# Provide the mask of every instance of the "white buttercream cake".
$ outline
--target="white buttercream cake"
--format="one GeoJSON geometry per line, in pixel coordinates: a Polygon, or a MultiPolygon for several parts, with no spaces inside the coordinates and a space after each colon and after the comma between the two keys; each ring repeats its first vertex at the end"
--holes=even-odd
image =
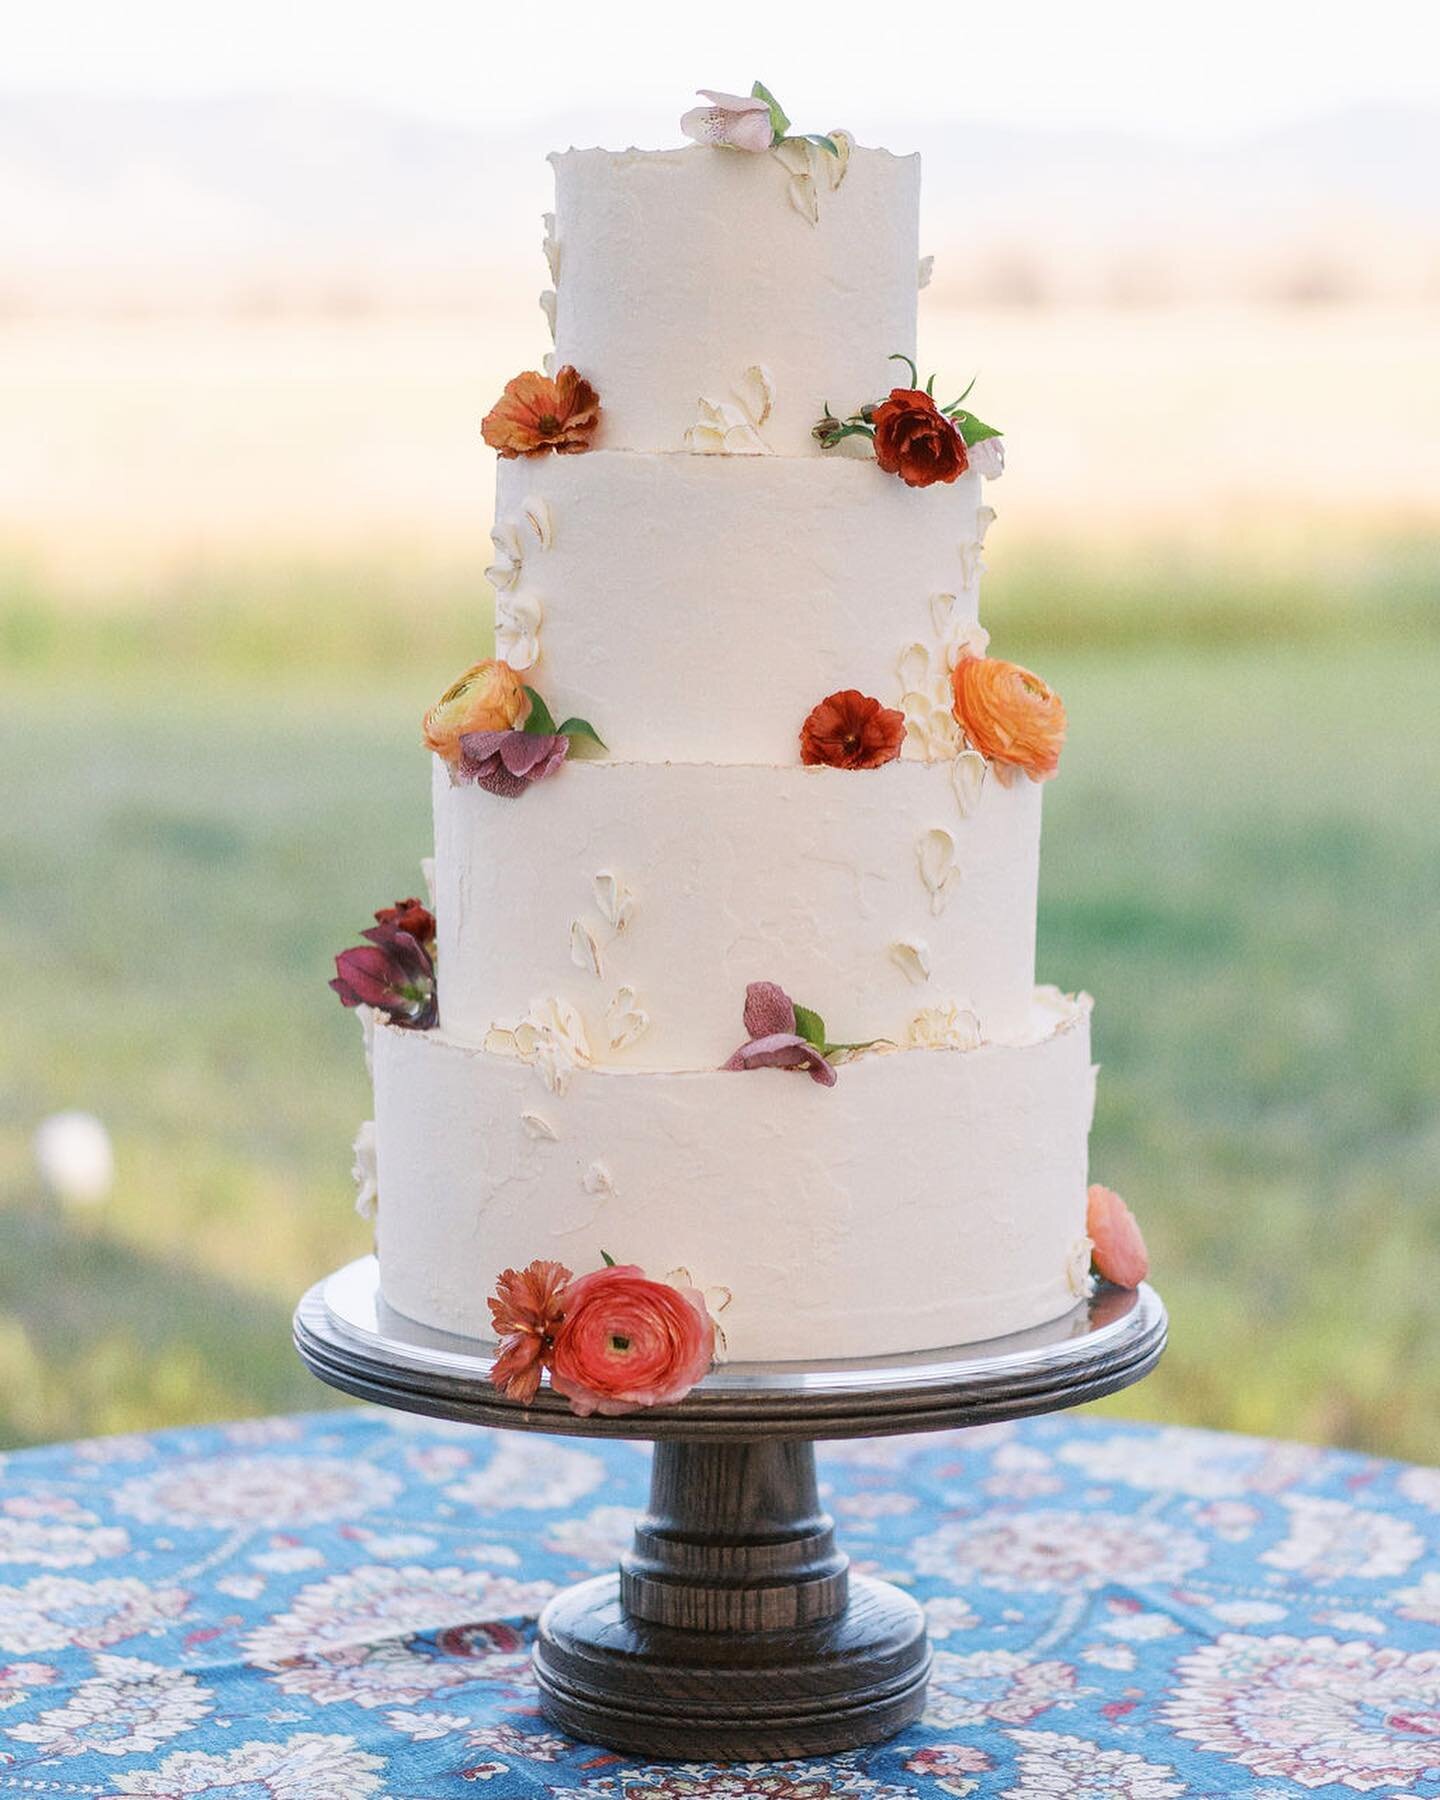
{"type": "Polygon", "coordinates": [[[378,1022],[373,1043],[378,1256],[386,1301],[421,1323],[482,1339],[499,1272],[547,1257],[587,1272],[608,1253],[716,1294],[729,1357],[745,1360],[857,1357],[974,1342],[1060,1317],[1088,1291],[1087,1142],[1094,1096],[1087,999],[1036,986],[1034,955],[1042,776],[1017,746],[1012,765],[957,710],[955,665],[987,653],[976,601],[998,439],[938,479],[912,481],[877,461],[872,413],[916,354],[919,162],[834,135],[827,146],[789,140],[764,154],[702,144],[664,152],[571,150],[555,156],[557,207],[547,226],[554,373],[573,368],[599,399],[586,440],[501,454],[496,515],[497,656],[561,719],[581,715],[604,742],[574,737],[564,761],[498,791],[435,755],[434,1019],[378,1022]],[[830,1086],[802,1067],[731,1068],[750,983],[790,994],[835,1076],[830,1086]],[[855,767],[802,753],[802,727],[822,701],[852,690],[894,722],[896,751],[855,767]],[[855,421],[840,442],[815,426],[855,421]]]}

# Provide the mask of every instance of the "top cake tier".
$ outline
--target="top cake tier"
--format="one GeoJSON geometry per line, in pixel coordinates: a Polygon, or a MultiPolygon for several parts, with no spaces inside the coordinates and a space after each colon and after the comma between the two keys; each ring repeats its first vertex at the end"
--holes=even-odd
{"type": "Polygon", "coordinates": [[[597,448],[680,452],[706,408],[729,407],[758,428],[765,449],[787,457],[820,453],[811,431],[827,403],[843,413],[887,391],[897,380],[890,353],[915,354],[918,277],[919,157],[857,148],[841,159],[817,151],[812,174],[798,177],[778,156],[721,152],[699,146],[662,152],[574,149],[554,154],[557,211],[549,250],[555,284],[556,363],[574,365],[602,396],[604,410],[597,448]],[[758,385],[767,391],[758,407],[751,397],[758,385]]]}

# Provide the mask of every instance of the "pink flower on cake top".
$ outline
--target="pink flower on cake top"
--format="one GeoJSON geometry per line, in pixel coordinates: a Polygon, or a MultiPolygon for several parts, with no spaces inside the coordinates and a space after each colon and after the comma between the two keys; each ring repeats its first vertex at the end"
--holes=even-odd
{"type": "Polygon", "coordinates": [[[771,92],[757,79],[747,97],[709,89],[696,90],[710,104],[688,110],[679,121],[682,132],[696,143],[759,154],[777,148],[788,142],[810,143],[839,160],[843,151],[834,134],[800,134],[798,139],[790,137],[790,120],[771,92]]]}

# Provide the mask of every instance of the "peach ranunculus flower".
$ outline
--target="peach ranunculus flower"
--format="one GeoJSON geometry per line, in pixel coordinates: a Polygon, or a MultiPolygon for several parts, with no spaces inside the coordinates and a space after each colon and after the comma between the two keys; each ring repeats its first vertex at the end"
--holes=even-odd
{"type": "Polygon", "coordinates": [[[1056,773],[1066,730],[1066,712],[1059,696],[1039,677],[1023,667],[1000,659],[965,655],[953,671],[954,715],[971,745],[993,764],[1003,780],[1008,770],[1019,769],[1036,782],[1047,780],[1056,773]]]}
{"type": "Polygon", "coordinates": [[[1092,1259],[1095,1270],[1103,1279],[1122,1287],[1133,1288],[1143,1281],[1148,1271],[1148,1255],[1140,1228],[1129,1208],[1117,1193],[1099,1184],[1094,1184],[1088,1189],[1086,1230],[1092,1244],[1092,1259]]]}
{"type": "Polygon", "coordinates": [[[528,1405],[538,1391],[541,1375],[551,1356],[555,1334],[563,1318],[563,1297],[572,1272],[559,1262],[534,1260],[522,1272],[507,1267],[498,1278],[496,1294],[488,1299],[493,1331],[501,1343],[501,1353],[493,1365],[490,1381],[508,1397],[528,1405]]]}
{"type": "Polygon", "coordinates": [[[639,1408],[678,1403],[708,1371],[715,1353],[715,1328],[699,1291],[650,1280],[637,1265],[611,1265],[572,1281],[560,1297],[565,1319],[555,1334],[550,1370],[551,1387],[567,1397],[576,1416],[618,1416],[639,1408]]]}
{"type": "Polygon", "coordinates": [[[531,707],[520,676],[506,662],[491,659],[475,664],[453,683],[424,717],[423,734],[425,745],[454,766],[461,757],[460,738],[471,733],[515,730],[523,725],[531,707]]]}
{"type": "Polygon", "coordinates": [[[481,423],[484,441],[504,458],[533,457],[552,451],[568,455],[589,450],[602,408],[594,388],[568,363],[552,377],[533,371],[522,373],[507,383],[501,398],[481,423]]]}

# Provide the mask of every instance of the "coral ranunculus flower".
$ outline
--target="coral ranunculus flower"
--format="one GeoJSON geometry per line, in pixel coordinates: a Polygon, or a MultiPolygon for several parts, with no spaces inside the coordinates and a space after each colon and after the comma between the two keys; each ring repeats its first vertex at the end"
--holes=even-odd
{"type": "Polygon", "coordinates": [[[576,1416],[619,1416],[637,1408],[678,1403],[707,1372],[714,1357],[715,1330],[700,1292],[648,1279],[636,1265],[615,1265],[581,1276],[567,1287],[560,1298],[565,1317],[555,1335],[550,1374],[552,1388],[566,1396],[576,1416]]]}
{"type": "Polygon", "coordinates": [[[1056,774],[1066,731],[1066,712],[1059,696],[1039,677],[1023,667],[998,659],[965,655],[953,671],[954,714],[971,745],[998,768],[1018,768],[1038,783],[1056,774]]]}
{"type": "Polygon", "coordinates": [[[969,463],[967,447],[956,425],[940,410],[933,398],[921,390],[896,388],[874,410],[869,420],[873,427],[876,460],[881,469],[900,476],[911,487],[924,487],[938,482],[951,483],[967,470],[969,463]]]}
{"type": "Polygon", "coordinates": [[[879,701],[852,689],[835,692],[815,707],[808,716],[801,731],[802,761],[806,764],[851,769],[871,769],[898,758],[905,735],[905,718],[901,712],[883,707],[879,701]]]}
{"type": "Polygon", "coordinates": [[[498,1278],[496,1293],[487,1300],[495,1336],[501,1341],[501,1353],[492,1367],[490,1381],[508,1397],[529,1405],[538,1390],[542,1370],[550,1358],[555,1334],[564,1318],[563,1295],[572,1272],[559,1262],[535,1260],[522,1271],[506,1268],[498,1278]]]}
{"type": "Polygon", "coordinates": [[[488,660],[475,664],[460,677],[425,715],[422,732],[426,746],[453,765],[461,756],[460,739],[468,733],[508,731],[522,726],[531,708],[520,676],[504,661],[488,660]]]}
{"type": "Polygon", "coordinates": [[[1088,1189],[1086,1230],[1092,1244],[1092,1259],[1096,1272],[1104,1279],[1122,1287],[1133,1288],[1143,1281],[1148,1271],[1148,1255],[1142,1234],[1133,1214],[1118,1194],[1098,1183],[1088,1189]]]}
{"type": "Polygon", "coordinates": [[[602,411],[596,391],[568,363],[552,378],[534,371],[520,374],[506,384],[502,397],[482,421],[483,440],[505,459],[539,456],[551,451],[566,454],[588,451],[602,411]]]}

